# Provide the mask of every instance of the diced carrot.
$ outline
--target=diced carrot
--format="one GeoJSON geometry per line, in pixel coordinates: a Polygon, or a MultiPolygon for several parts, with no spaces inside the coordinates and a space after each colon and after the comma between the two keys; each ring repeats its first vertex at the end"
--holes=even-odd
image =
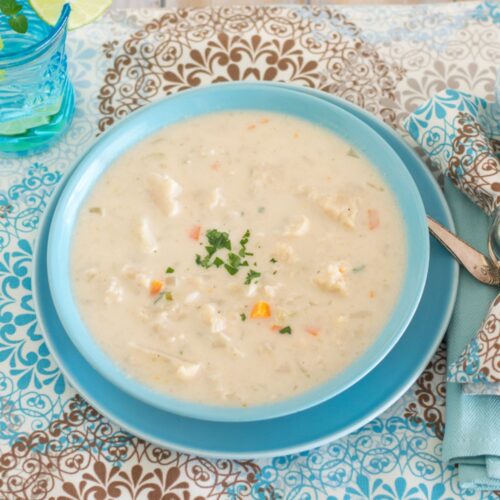
{"type": "Polygon", "coordinates": [[[252,319],[261,318],[267,318],[271,317],[271,309],[268,303],[264,301],[258,301],[253,307],[250,316],[252,319]]]}
{"type": "Polygon", "coordinates": [[[254,124],[252,124],[248,126],[248,130],[254,130],[256,127],[256,125],[254,124]]]}
{"type": "Polygon", "coordinates": [[[158,280],[152,280],[150,284],[150,293],[151,295],[155,295],[161,292],[164,286],[163,282],[162,282],[158,280]]]}
{"type": "Polygon", "coordinates": [[[220,169],[220,163],[216,161],[217,162],[215,162],[211,165],[211,169],[216,172],[218,172],[220,169]]]}
{"type": "Polygon", "coordinates": [[[376,229],[380,224],[379,214],[377,210],[372,209],[368,209],[368,227],[371,231],[372,230],[376,229]]]}
{"type": "Polygon", "coordinates": [[[293,135],[293,138],[296,139],[299,137],[299,133],[297,132],[296,131],[293,135]]]}
{"type": "Polygon", "coordinates": [[[271,330],[274,331],[280,331],[283,327],[282,325],[278,325],[274,324],[273,326],[272,324],[271,330]]]}
{"type": "Polygon", "coordinates": [[[319,329],[314,327],[307,327],[306,330],[306,332],[313,336],[318,336],[319,334],[319,329]]]}
{"type": "Polygon", "coordinates": [[[374,299],[376,295],[375,291],[371,290],[369,293],[369,297],[373,299],[373,297],[374,299]]]}
{"type": "Polygon", "coordinates": [[[199,240],[201,231],[201,227],[200,225],[196,225],[192,227],[189,232],[189,237],[194,240],[197,241],[199,240]]]}
{"type": "Polygon", "coordinates": [[[262,124],[266,124],[269,123],[270,120],[267,118],[262,118],[261,120],[260,118],[260,123],[262,124]]]}

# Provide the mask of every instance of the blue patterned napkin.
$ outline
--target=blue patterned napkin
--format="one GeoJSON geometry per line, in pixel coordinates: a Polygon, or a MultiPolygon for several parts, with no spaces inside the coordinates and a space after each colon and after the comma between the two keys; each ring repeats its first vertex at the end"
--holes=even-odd
{"type": "MultiPolygon", "coordinates": [[[[455,311],[448,332],[448,372],[446,422],[443,454],[445,459],[459,466],[459,480],[462,486],[483,489],[500,489],[500,296],[497,289],[475,281],[465,270],[461,270],[460,284],[455,311]]],[[[486,253],[487,236],[490,221],[486,214],[493,214],[500,206],[500,113],[497,105],[458,91],[446,90],[415,111],[405,122],[405,126],[415,140],[425,151],[431,160],[448,179],[445,183],[445,192],[455,219],[458,233],[482,252],[486,253]]]]}

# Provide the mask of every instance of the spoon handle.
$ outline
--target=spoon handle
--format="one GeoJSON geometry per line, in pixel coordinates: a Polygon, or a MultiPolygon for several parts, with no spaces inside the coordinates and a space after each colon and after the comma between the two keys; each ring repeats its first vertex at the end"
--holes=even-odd
{"type": "Polygon", "coordinates": [[[491,260],[481,253],[476,250],[460,238],[454,234],[432,218],[427,215],[428,226],[431,233],[453,256],[470,274],[483,283],[490,285],[500,285],[500,270],[491,260]]]}

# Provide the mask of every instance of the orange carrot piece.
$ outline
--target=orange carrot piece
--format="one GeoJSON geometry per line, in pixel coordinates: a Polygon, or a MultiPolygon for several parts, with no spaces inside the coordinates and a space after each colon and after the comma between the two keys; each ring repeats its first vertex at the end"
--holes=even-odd
{"type": "Polygon", "coordinates": [[[306,332],[315,337],[319,335],[319,329],[314,327],[307,327],[306,330],[306,332]]]}
{"type": "Polygon", "coordinates": [[[376,295],[375,291],[371,290],[369,293],[369,297],[373,299],[373,297],[374,299],[376,295]]]}
{"type": "Polygon", "coordinates": [[[272,324],[271,330],[274,331],[280,331],[283,327],[282,325],[278,325],[274,324],[273,326],[272,324]]]}
{"type": "Polygon", "coordinates": [[[189,237],[194,240],[197,241],[199,240],[201,232],[201,227],[200,225],[196,225],[192,227],[189,232],[189,237]]]}
{"type": "Polygon", "coordinates": [[[296,132],[293,134],[293,138],[295,139],[299,138],[299,134],[300,133],[296,132]]]}
{"type": "Polygon", "coordinates": [[[260,118],[260,123],[262,124],[266,124],[269,123],[270,120],[267,118],[262,118],[261,120],[260,118]]]}
{"type": "Polygon", "coordinates": [[[271,317],[271,309],[268,303],[264,301],[258,301],[253,307],[250,316],[252,319],[261,318],[267,318],[271,317]]]}
{"type": "Polygon", "coordinates": [[[152,280],[150,284],[150,293],[151,295],[155,295],[161,292],[163,288],[164,285],[163,282],[162,282],[158,280],[152,280]]]}
{"type": "Polygon", "coordinates": [[[368,227],[370,230],[374,230],[380,226],[380,220],[378,211],[373,209],[368,209],[368,227]]]}
{"type": "Polygon", "coordinates": [[[254,124],[252,124],[248,126],[248,130],[254,130],[256,127],[256,125],[254,124]]]}
{"type": "Polygon", "coordinates": [[[211,165],[211,169],[216,172],[218,172],[220,169],[220,163],[216,161],[217,162],[215,162],[211,165]]]}

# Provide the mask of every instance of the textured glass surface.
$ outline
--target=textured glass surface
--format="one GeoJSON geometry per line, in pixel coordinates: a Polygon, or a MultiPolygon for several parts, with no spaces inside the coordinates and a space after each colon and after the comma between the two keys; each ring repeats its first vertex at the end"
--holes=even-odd
{"type": "Polygon", "coordinates": [[[44,148],[56,139],[67,129],[73,113],[74,103],[72,88],[67,75],[67,61],[65,45],[69,6],[65,6],[58,23],[55,27],[51,27],[39,18],[31,8],[27,0],[22,0],[23,10],[29,21],[27,34],[18,34],[11,30],[4,16],[0,18],[0,36],[3,42],[3,47],[0,51],[0,155],[19,155],[31,153],[44,148]]]}

